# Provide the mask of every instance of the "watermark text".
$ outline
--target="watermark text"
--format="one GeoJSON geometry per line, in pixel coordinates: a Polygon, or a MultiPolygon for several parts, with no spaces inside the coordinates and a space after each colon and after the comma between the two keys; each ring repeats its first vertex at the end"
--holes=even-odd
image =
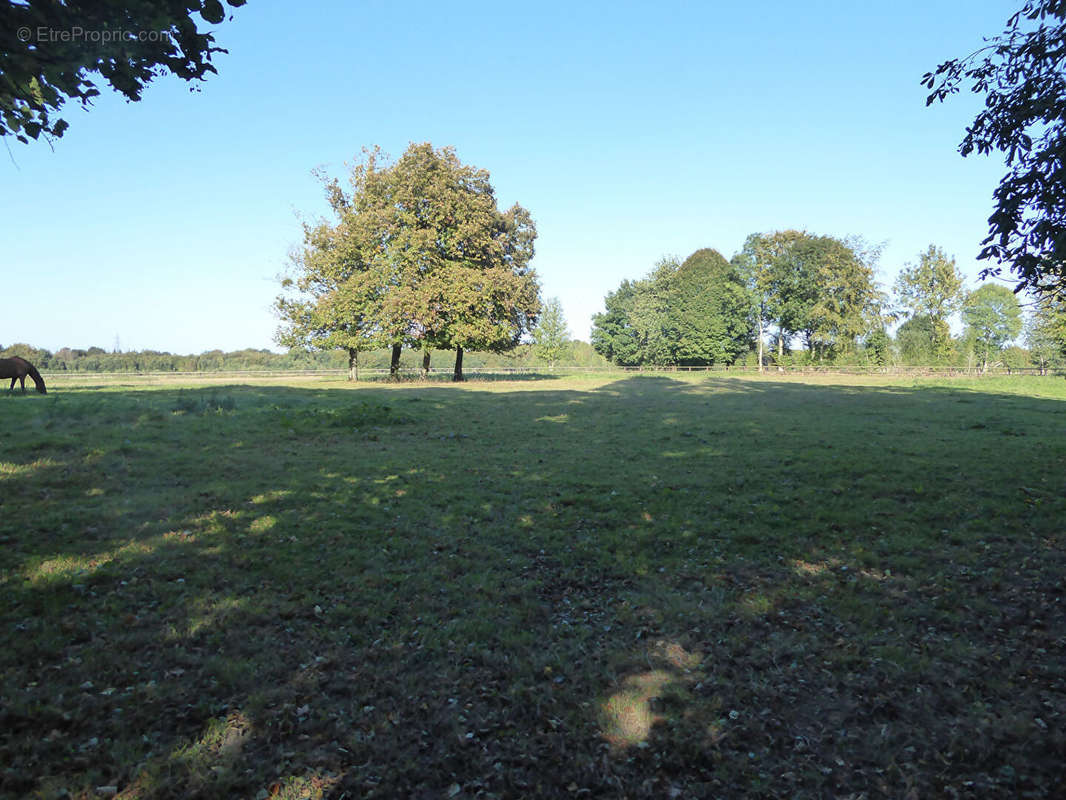
{"type": "Polygon", "coordinates": [[[44,26],[32,27],[24,26],[17,30],[17,36],[20,42],[37,44],[56,43],[82,43],[105,44],[116,42],[157,42],[167,40],[171,34],[167,30],[146,30],[136,31],[110,28],[94,29],[77,26],[69,28],[55,28],[44,26]]]}

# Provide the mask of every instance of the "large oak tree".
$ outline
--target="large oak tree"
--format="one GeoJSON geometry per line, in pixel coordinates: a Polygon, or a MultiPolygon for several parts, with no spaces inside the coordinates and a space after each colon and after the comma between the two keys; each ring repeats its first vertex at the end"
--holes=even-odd
{"type": "Polygon", "coordinates": [[[517,204],[506,211],[499,211],[488,172],[461,163],[452,148],[436,149],[424,143],[411,145],[394,164],[374,148],[353,168],[348,191],[335,180],[324,180],[334,220],[305,227],[304,246],[295,259],[297,277],[287,279],[296,296],[280,297],[276,306],[284,322],[278,342],[323,347],[347,347],[352,356],[366,347],[392,347],[392,373],[397,373],[401,347],[456,349],[455,378],[461,380],[464,348],[498,352],[512,348],[532,329],[540,309],[539,286],[531,266],[536,230],[528,211],[517,204]]]}

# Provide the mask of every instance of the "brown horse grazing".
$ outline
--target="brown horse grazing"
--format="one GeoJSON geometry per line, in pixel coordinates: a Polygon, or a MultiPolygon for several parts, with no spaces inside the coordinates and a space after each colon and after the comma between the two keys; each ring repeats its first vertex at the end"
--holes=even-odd
{"type": "Polygon", "coordinates": [[[17,379],[20,383],[23,393],[25,393],[25,379],[27,375],[34,381],[37,391],[42,394],[47,393],[45,383],[39,372],[31,363],[18,356],[0,360],[0,378],[12,378],[9,390],[13,390],[17,379]]]}

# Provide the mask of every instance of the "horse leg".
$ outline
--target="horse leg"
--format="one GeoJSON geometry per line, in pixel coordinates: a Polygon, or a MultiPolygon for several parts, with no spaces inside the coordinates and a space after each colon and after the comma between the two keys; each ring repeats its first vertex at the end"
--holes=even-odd
{"type": "Polygon", "coordinates": [[[13,391],[17,378],[17,376],[11,378],[11,385],[10,383],[9,391],[13,391]]]}
{"type": "Polygon", "coordinates": [[[19,379],[22,393],[25,394],[25,376],[23,375],[24,376],[19,376],[19,379]]]}

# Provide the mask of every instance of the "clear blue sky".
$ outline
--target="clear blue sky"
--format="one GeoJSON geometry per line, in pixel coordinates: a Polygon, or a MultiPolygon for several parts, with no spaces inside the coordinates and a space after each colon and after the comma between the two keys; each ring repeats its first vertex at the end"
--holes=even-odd
{"type": "Polygon", "coordinates": [[[730,258],[751,232],[795,228],[886,243],[879,279],[888,287],[901,266],[933,242],[953,254],[974,287],[992,191],[1003,172],[1002,158],[959,157],[956,147],[979,105],[970,95],[927,110],[919,77],[945,59],[967,54],[1000,28],[1017,5],[1006,1],[906,0],[899,2],[628,3],[250,2],[217,28],[219,72],[193,94],[179,78],[158,79],[134,105],[108,92],[87,113],[68,104],[69,132],[53,146],[10,142],[0,157],[0,228],[5,296],[0,343],[27,342],[47,348],[100,346],[185,352],[274,346],[271,304],[289,249],[300,242],[300,215],[311,219],[326,211],[314,166],[342,176],[364,146],[377,144],[396,157],[414,140],[454,146],[463,161],[490,170],[501,206],[519,202],[532,212],[539,229],[535,264],[546,296],[559,296],[574,335],[587,339],[592,315],[622,279],[641,277],[659,257],[712,246],[730,258]]]}

